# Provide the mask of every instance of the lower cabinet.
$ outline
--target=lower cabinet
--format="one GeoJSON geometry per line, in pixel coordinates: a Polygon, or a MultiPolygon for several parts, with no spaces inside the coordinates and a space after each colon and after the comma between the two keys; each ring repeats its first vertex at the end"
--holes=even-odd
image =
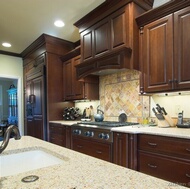
{"type": "Polygon", "coordinates": [[[175,184],[184,185],[182,186],[190,187],[190,140],[186,139],[181,139],[177,138],[160,136],[148,135],[140,134],[138,137],[138,171],[166,180],[170,181],[175,184]]]}
{"type": "Polygon", "coordinates": [[[106,143],[100,142],[93,140],[87,139],[77,136],[78,137],[73,136],[72,139],[72,144],[71,149],[72,149],[79,152],[95,157],[109,162],[112,162],[112,143],[106,143]]]}
{"type": "Polygon", "coordinates": [[[49,123],[49,142],[68,148],[71,148],[71,127],[69,126],[64,125],[55,123],[49,123]]]}
{"type": "Polygon", "coordinates": [[[136,170],[137,168],[137,137],[135,134],[131,134],[116,132],[114,132],[114,136],[113,153],[113,163],[132,169],[136,170]]]}

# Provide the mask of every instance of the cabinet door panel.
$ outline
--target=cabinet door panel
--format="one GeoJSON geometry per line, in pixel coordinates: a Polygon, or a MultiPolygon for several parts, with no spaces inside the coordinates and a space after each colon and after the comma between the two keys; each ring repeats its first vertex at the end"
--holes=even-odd
{"type": "Polygon", "coordinates": [[[112,48],[121,47],[119,46],[125,45],[126,41],[126,37],[128,37],[128,33],[126,33],[127,31],[126,21],[127,23],[125,16],[125,10],[121,10],[123,11],[118,11],[120,12],[116,14],[118,15],[113,15],[115,16],[111,19],[112,35],[111,33],[112,37],[112,48]]]}
{"type": "Polygon", "coordinates": [[[164,90],[168,90],[172,88],[172,84],[173,76],[172,71],[173,61],[172,56],[173,58],[173,28],[172,15],[170,15],[165,17],[147,25],[144,27],[143,42],[144,45],[143,50],[144,78],[144,83],[145,91],[148,92],[160,91],[164,90]]]}
{"type": "Polygon", "coordinates": [[[72,92],[74,96],[75,99],[81,99],[85,96],[83,95],[84,93],[84,82],[80,81],[77,80],[76,68],[75,66],[81,63],[80,62],[81,57],[79,56],[74,58],[73,57],[72,74],[72,92]]]}
{"type": "Polygon", "coordinates": [[[128,134],[120,133],[114,133],[114,146],[113,163],[126,167],[129,167],[128,150],[128,134]]]}
{"type": "Polygon", "coordinates": [[[63,68],[63,72],[64,76],[63,74],[64,82],[63,80],[64,84],[64,95],[65,99],[71,99],[72,97],[72,60],[68,60],[70,61],[65,62],[63,68]]]}
{"type": "Polygon", "coordinates": [[[174,26],[175,24],[174,33],[174,58],[175,72],[176,88],[183,89],[190,89],[190,76],[189,72],[190,68],[190,61],[189,63],[190,57],[189,49],[190,43],[190,34],[189,36],[190,28],[190,9],[189,7],[179,11],[174,14],[174,26]]]}
{"type": "Polygon", "coordinates": [[[42,116],[38,117],[40,116],[36,117],[34,117],[34,121],[33,125],[34,129],[33,127],[34,131],[34,137],[41,139],[45,138],[46,137],[42,135],[44,134],[45,136],[45,133],[43,129],[44,129],[43,126],[43,120],[42,116]]]}
{"type": "Polygon", "coordinates": [[[41,115],[43,114],[42,109],[43,93],[43,78],[41,77],[37,79],[34,79],[33,82],[33,93],[35,96],[34,111],[34,115],[41,115]]]}
{"type": "Polygon", "coordinates": [[[101,54],[109,51],[110,43],[110,24],[108,22],[102,23],[100,22],[99,24],[95,26],[94,33],[94,37],[95,47],[94,52],[95,50],[95,57],[96,57],[101,54]]]}
{"type": "Polygon", "coordinates": [[[92,48],[93,42],[93,35],[92,31],[88,31],[81,34],[81,44],[82,46],[81,51],[82,51],[81,53],[83,61],[87,60],[93,57],[93,46],[92,48]]]}

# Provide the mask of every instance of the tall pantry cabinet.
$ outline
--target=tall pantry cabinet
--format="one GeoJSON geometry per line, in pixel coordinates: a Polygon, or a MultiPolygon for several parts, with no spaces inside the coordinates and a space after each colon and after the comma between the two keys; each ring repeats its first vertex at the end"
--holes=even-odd
{"type": "Polygon", "coordinates": [[[74,44],[70,42],[57,38],[44,34],[41,35],[41,36],[22,52],[23,59],[24,73],[24,84],[25,92],[24,90],[25,106],[25,135],[29,135],[44,140],[48,140],[49,132],[49,121],[63,119],[62,115],[64,107],[69,106],[73,106],[72,102],[63,103],[63,75],[62,71],[63,69],[63,65],[60,57],[72,50],[74,48],[74,44]]]}

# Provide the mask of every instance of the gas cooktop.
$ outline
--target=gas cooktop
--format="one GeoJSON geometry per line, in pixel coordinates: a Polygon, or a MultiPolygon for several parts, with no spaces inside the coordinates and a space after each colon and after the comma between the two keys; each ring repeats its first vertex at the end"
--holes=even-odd
{"type": "Polygon", "coordinates": [[[128,122],[123,122],[109,121],[96,122],[88,121],[82,121],[77,123],[78,124],[93,125],[99,126],[110,127],[115,127],[128,126],[137,125],[140,123],[128,122]]]}

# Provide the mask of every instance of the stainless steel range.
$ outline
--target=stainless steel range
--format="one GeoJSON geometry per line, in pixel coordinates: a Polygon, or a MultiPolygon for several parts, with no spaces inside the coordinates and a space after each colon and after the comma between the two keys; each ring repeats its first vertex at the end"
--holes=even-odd
{"type": "Polygon", "coordinates": [[[72,130],[72,135],[80,136],[83,137],[87,137],[98,140],[106,142],[113,142],[113,133],[111,130],[112,128],[117,127],[130,126],[134,125],[138,125],[138,123],[128,122],[115,122],[111,121],[95,122],[91,122],[86,121],[82,122],[78,122],[77,124],[74,124],[71,126],[72,130]]]}

